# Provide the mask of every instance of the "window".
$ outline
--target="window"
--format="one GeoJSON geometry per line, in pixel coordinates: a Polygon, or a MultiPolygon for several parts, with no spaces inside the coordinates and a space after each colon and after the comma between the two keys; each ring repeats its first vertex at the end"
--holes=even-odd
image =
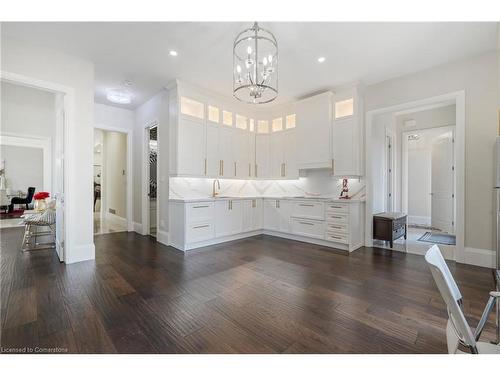
{"type": "Polygon", "coordinates": [[[236,127],[242,129],[247,129],[247,118],[244,116],[243,116],[236,114],[236,127]]]}
{"type": "Polygon", "coordinates": [[[208,120],[212,122],[219,123],[220,121],[220,116],[219,112],[220,112],[218,107],[208,105],[208,120]]]}
{"type": "Polygon", "coordinates": [[[181,97],[181,113],[187,115],[201,119],[204,119],[204,104],[195,100],[185,97],[181,97]]]}
{"type": "Polygon", "coordinates": [[[222,113],[223,120],[223,124],[227,126],[232,126],[233,124],[233,119],[232,112],[227,111],[223,110],[222,113]]]}
{"type": "Polygon", "coordinates": [[[282,117],[281,117],[274,119],[272,122],[272,131],[275,132],[283,130],[283,121],[282,117]]]}
{"type": "Polygon", "coordinates": [[[352,116],[354,108],[353,107],[353,98],[351,98],[346,100],[335,102],[335,118],[337,119],[345,117],[352,116]]]}
{"type": "Polygon", "coordinates": [[[269,122],[265,120],[259,120],[258,123],[257,129],[257,133],[269,133],[269,122]]]}
{"type": "Polygon", "coordinates": [[[296,115],[294,114],[290,114],[292,115],[288,115],[287,114],[285,123],[286,129],[288,129],[295,128],[296,124],[296,115]]]}
{"type": "Polygon", "coordinates": [[[249,119],[249,128],[250,132],[254,132],[255,130],[255,123],[254,119],[249,119]]]}

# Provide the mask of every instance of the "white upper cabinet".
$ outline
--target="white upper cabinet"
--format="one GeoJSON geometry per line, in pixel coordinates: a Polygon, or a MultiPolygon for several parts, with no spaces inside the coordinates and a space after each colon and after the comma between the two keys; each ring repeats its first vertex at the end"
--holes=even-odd
{"type": "Polygon", "coordinates": [[[269,166],[269,151],[270,153],[269,134],[255,134],[255,160],[256,158],[254,176],[257,178],[270,178],[271,176],[269,166]]]}
{"type": "Polygon", "coordinates": [[[326,92],[301,100],[296,103],[296,128],[297,154],[297,165],[299,169],[330,168],[332,163],[331,140],[333,92],[326,92]]]}
{"type": "Polygon", "coordinates": [[[361,96],[358,87],[353,86],[336,92],[334,102],[334,117],[332,131],[332,174],[339,177],[362,176],[362,147],[363,109],[361,96]]]}
{"type": "Polygon", "coordinates": [[[252,114],[250,108],[186,84],[178,82],[170,91],[169,100],[170,158],[170,176],[250,179],[298,179],[300,169],[329,168],[336,177],[362,176],[362,105],[358,87],[352,86],[333,93],[327,92],[310,97],[288,105],[252,114]]]}

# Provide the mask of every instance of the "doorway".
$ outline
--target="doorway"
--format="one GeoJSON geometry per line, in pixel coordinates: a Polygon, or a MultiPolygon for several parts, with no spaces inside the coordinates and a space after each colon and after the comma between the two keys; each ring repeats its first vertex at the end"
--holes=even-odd
{"type": "Polygon", "coordinates": [[[421,253],[427,250],[429,245],[438,244],[443,252],[453,253],[456,242],[455,231],[455,153],[454,146],[455,130],[454,126],[445,126],[407,132],[403,132],[402,138],[403,148],[403,179],[402,184],[403,210],[408,216],[408,239],[407,248],[409,252],[421,253]]]}
{"type": "Polygon", "coordinates": [[[128,231],[128,156],[129,150],[127,138],[128,134],[121,132],[95,128],[94,134],[93,182],[94,188],[93,201],[94,235],[110,233],[128,231]]]}
{"type": "Polygon", "coordinates": [[[47,192],[49,196],[47,205],[49,210],[55,210],[55,223],[37,237],[41,244],[45,244],[50,248],[54,248],[60,261],[64,262],[68,257],[65,244],[68,240],[65,218],[66,210],[65,195],[67,184],[65,151],[71,108],[69,104],[72,99],[71,89],[58,85],[8,73],[2,71],[2,127],[0,137],[2,151],[0,187],[2,206],[8,207],[5,217],[11,222],[0,226],[5,228],[22,226],[20,215],[34,207],[34,194],[38,192],[47,192]]]}
{"type": "Polygon", "coordinates": [[[408,229],[408,241],[401,238],[394,242],[394,250],[422,254],[433,244],[438,244],[446,258],[461,261],[465,258],[464,233],[464,189],[465,97],[462,91],[370,111],[366,115],[366,166],[366,174],[367,184],[365,245],[388,248],[385,244],[372,239],[372,228],[373,214],[390,210],[407,215],[408,229]],[[388,131],[396,135],[393,144],[388,136],[388,131]],[[391,161],[388,144],[391,144],[394,156],[391,161]],[[394,182],[391,189],[391,177],[394,182]],[[387,195],[392,194],[392,201],[387,195]],[[388,169],[392,169],[392,177],[388,169]]]}
{"type": "Polygon", "coordinates": [[[146,165],[148,188],[148,194],[147,192],[148,202],[147,208],[148,214],[148,220],[146,224],[147,226],[147,234],[153,237],[157,237],[157,230],[159,213],[158,210],[158,173],[158,127],[156,124],[147,128],[147,152],[146,165]]]}

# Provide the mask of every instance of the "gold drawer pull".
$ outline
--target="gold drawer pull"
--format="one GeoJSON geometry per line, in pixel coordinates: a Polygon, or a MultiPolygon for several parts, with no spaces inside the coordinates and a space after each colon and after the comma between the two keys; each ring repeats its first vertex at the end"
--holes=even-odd
{"type": "Polygon", "coordinates": [[[314,207],[314,205],[312,204],[299,204],[299,206],[308,207],[314,207]]]}
{"type": "Polygon", "coordinates": [[[207,208],[210,206],[206,205],[201,205],[203,206],[193,206],[193,208],[207,208]]]}
{"type": "Polygon", "coordinates": [[[330,235],[331,238],[340,239],[342,239],[342,237],[341,237],[330,235]]]}

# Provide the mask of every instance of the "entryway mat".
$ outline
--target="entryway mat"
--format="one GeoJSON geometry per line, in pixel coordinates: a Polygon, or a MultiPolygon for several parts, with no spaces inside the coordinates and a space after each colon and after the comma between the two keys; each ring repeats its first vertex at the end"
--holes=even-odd
{"type": "Polygon", "coordinates": [[[455,235],[427,232],[419,238],[418,241],[426,242],[438,244],[451,245],[456,245],[456,239],[455,235]]]}

